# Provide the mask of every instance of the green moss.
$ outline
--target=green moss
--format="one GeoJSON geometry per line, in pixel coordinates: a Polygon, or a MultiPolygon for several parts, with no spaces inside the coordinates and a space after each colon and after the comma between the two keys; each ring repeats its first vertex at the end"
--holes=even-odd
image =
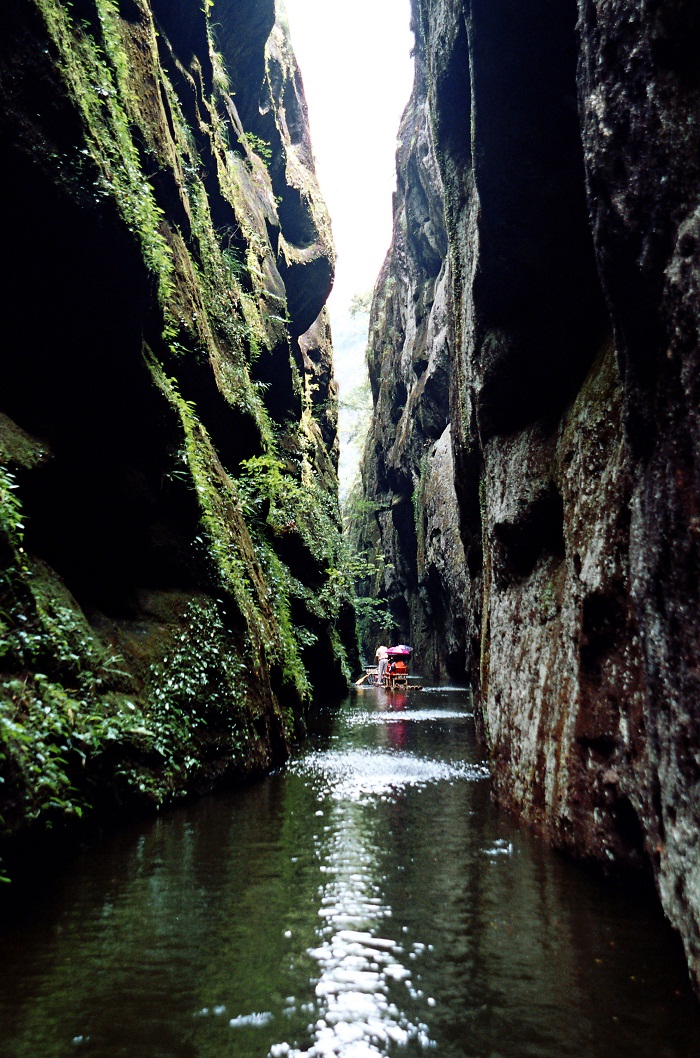
{"type": "MultiPolygon", "coordinates": [[[[242,505],[251,525],[254,545],[267,581],[272,588],[272,603],[280,636],[280,659],[285,679],[293,685],[302,700],[309,699],[312,689],[302,658],[304,649],[316,642],[316,633],[298,618],[293,622],[291,614],[293,605],[297,613],[305,612],[316,622],[328,622],[332,627],[342,608],[352,599],[351,579],[347,571],[346,552],[340,535],[338,510],[328,493],[302,471],[299,480],[285,471],[285,463],[271,454],[243,461],[238,487],[242,505]],[[304,546],[324,582],[320,591],[313,592],[292,575],[276,553],[275,546],[288,537],[297,538],[304,546]]],[[[344,653],[338,655],[343,665],[344,653]]]]}
{"type": "MultiPolygon", "coordinates": [[[[23,515],[11,470],[0,466],[0,757],[7,780],[1,799],[10,807],[5,830],[91,811],[96,795],[158,806],[179,797],[201,773],[212,744],[244,771],[252,759],[270,762],[258,730],[280,724],[279,693],[288,733],[312,688],[306,661],[321,645],[347,668],[338,622],[351,596],[335,495],[335,472],[315,419],[312,383],[293,366],[294,384],[304,403],[303,421],[286,424],[284,438],[265,407],[265,388],[252,380],[250,368],[265,352],[291,347],[285,300],[266,290],[273,253],[265,232],[277,219],[265,157],[242,159],[233,152],[228,77],[219,56],[214,55],[214,89],[210,96],[194,64],[170,78],[160,66],[155,29],[145,18],[133,24],[121,18],[116,0],[94,0],[94,24],[79,21],[64,0],[32,0],[46,27],[46,46],[83,132],[72,154],[56,160],[56,179],[99,211],[108,203],[132,234],[152,281],[143,318],[148,366],[177,427],[163,451],[178,450],[165,487],[194,491],[200,512],[191,565],[203,583],[178,595],[180,609],[158,620],[139,612],[139,637],[129,631],[130,620],[101,615],[95,629],[54,571],[24,553],[23,515]],[[185,399],[192,378],[211,370],[218,391],[233,410],[232,430],[243,416],[260,460],[241,467],[223,467],[207,429],[206,410],[185,399]],[[232,208],[227,230],[214,230],[207,189],[217,177],[221,196],[232,208]],[[313,589],[293,575],[313,566],[313,589]],[[160,206],[179,195],[175,214],[167,218],[160,206]],[[147,172],[160,173],[152,187],[147,172]]],[[[0,420],[1,456],[28,473],[52,456],[49,449],[0,420]]],[[[264,145],[248,137],[248,147],[264,156],[264,145]]]]}
{"type": "Polygon", "coordinates": [[[167,378],[153,357],[148,360],[157,382],[178,413],[183,431],[184,453],[200,507],[200,521],[222,590],[233,597],[248,630],[249,662],[258,673],[266,666],[279,664],[285,682],[302,701],[310,698],[312,687],[303,660],[303,650],[314,644],[315,632],[299,618],[292,619],[292,609],[321,621],[333,622],[350,598],[349,577],[339,572],[344,560],[337,507],[327,492],[300,471],[297,480],[284,462],[272,452],[243,461],[239,480],[234,480],[223,470],[194,406],[181,398],[175,378],[167,378]],[[318,592],[309,591],[290,571],[275,550],[288,538],[299,538],[325,582],[318,592]]]}
{"type": "Polygon", "coordinates": [[[183,399],[179,392],[177,378],[168,378],[149,350],[147,360],[158,385],[178,414],[183,433],[184,452],[200,509],[200,521],[222,590],[232,595],[246,624],[250,640],[251,660],[256,671],[260,669],[267,649],[270,645],[270,631],[260,609],[259,598],[267,593],[261,577],[253,584],[252,550],[247,530],[241,514],[236,487],[221,465],[205,429],[200,422],[193,404],[183,399]]]}
{"type": "Polygon", "coordinates": [[[115,0],[95,0],[102,28],[105,50],[92,38],[85,25],[76,24],[67,8],[56,0],[33,0],[43,17],[51,39],[57,50],[65,85],[82,118],[85,141],[84,154],[88,156],[99,174],[96,192],[113,198],[127,226],[139,239],[145,262],[156,278],[161,302],[165,305],[172,290],[172,251],[161,230],[163,211],[157,204],[152,189],[142,171],[138,151],[133,139],[125,103],[131,91],[128,60],[120,41],[117,26],[118,12],[115,0]]]}
{"type": "Polygon", "coordinates": [[[302,702],[310,699],[313,689],[305,666],[302,659],[302,649],[315,643],[315,635],[298,622],[292,622],[291,608],[294,598],[306,602],[306,593],[304,588],[279,558],[270,545],[263,541],[258,542],[258,552],[265,575],[272,592],[272,602],[279,638],[279,649],[275,658],[281,664],[284,681],[294,689],[302,702]]]}

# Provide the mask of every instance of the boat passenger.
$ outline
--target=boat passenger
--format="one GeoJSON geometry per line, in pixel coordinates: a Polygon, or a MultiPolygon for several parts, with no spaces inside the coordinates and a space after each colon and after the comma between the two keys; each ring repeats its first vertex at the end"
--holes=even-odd
{"type": "Polygon", "coordinates": [[[385,677],[388,661],[388,648],[384,645],[378,646],[375,656],[378,662],[378,669],[377,678],[379,684],[384,684],[385,677]]]}
{"type": "Polygon", "coordinates": [[[391,658],[387,668],[387,675],[388,683],[393,686],[394,682],[398,679],[402,684],[407,676],[407,664],[400,658],[391,658]]]}

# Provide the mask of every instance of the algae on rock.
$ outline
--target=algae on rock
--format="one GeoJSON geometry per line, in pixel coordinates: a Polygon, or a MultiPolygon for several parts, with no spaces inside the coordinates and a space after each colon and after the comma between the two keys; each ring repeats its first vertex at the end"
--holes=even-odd
{"type": "Polygon", "coordinates": [[[336,391],[325,302],[333,280],[334,252],[326,210],[316,182],[299,71],[274,3],[172,3],[128,0],[19,0],[0,11],[0,139],[3,149],[0,204],[9,274],[5,296],[13,307],[0,364],[0,502],[1,506],[0,747],[2,813],[9,833],[91,811],[153,806],[264,769],[284,759],[314,695],[336,696],[345,686],[354,639],[354,616],[346,576],[335,575],[344,562],[337,494],[336,391]]]}

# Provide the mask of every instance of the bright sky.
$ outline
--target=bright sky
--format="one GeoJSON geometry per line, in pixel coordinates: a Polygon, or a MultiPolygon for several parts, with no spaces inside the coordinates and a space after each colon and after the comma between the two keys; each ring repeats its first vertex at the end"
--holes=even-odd
{"type": "Polygon", "coordinates": [[[391,241],[392,195],[395,185],[395,156],[397,127],[412,88],[413,64],[410,55],[414,37],[409,28],[410,13],[409,0],[284,0],[293,44],[304,82],[319,183],[331,216],[338,258],[335,289],[329,304],[332,320],[337,311],[342,313],[354,294],[371,290],[391,241]]]}

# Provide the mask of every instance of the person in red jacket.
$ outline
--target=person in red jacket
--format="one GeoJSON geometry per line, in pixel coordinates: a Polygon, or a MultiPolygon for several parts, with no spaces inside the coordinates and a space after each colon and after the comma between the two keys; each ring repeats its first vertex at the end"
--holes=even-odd
{"type": "Polygon", "coordinates": [[[389,684],[393,684],[397,680],[404,681],[407,675],[407,666],[402,657],[390,659],[387,669],[387,676],[389,684]]]}

